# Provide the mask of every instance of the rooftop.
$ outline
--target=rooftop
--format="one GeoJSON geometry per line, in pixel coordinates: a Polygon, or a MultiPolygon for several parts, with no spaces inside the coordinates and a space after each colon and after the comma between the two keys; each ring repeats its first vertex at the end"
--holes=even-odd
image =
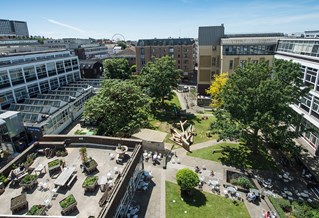
{"type": "Polygon", "coordinates": [[[148,129],[141,129],[139,132],[133,135],[134,138],[138,138],[146,141],[159,142],[163,142],[165,138],[167,135],[167,133],[162,132],[154,130],[148,129]]]}
{"type": "Polygon", "coordinates": [[[162,39],[158,39],[154,38],[156,39],[142,39],[138,40],[137,46],[163,46],[186,45],[191,45],[194,43],[194,39],[192,38],[172,38],[162,39]]]}
{"type": "MultiPolygon", "coordinates": [[[[42,165],[48,168],[48,162],[57,159],[62,159],[66,162],[66,167],[75,167],[77,172],[77,179],[70,188],[63,187],[59,187],[57,191],[57,197],[51,200],[51,207],[48,208],[46,214],[50,216],[61,216],[61,209],[59,202],[67,196],[73,194],[77,202],[77,209],[70,214],[71,216],[86,217],[93,216],[98,217],[101,208],[99,205],[99,201],[103,194],[99,188],[96,188],[95,191],[89,192],[84,192],[82,185],[86,177],[86,174],[81,172],[81,168],[80,167],[81,161],[79,153],[79,148],[67,148],[68,155],[64,157],[54,157],[53,159],[49,159],[44,156],[37,157],[30,168],[36,168],[42,165]]],[[[106,176],[109,172],[114,179],[118,174],[115,174],[115,166],[121,172],[127,164],[121,165],[116,164],[115,160],[110,160],[110,154],[116,155],[115,150],[115,146],[111,146],[108,148],[87,148],[88,155],[94,158],[98,164],[97,171],[96,171],[90,175],[99,176],[97,177],[106,176]]],[[[41,190],[38,188],[31,189],[26,192],[26,198],[29,205],[29,209],[34,205],[43,205],[46,199],[50,198],[54,184],[58,176],[50,177],[47,169],[46,168],[46,173],[42,172],[37,179],[39,184],[47,183],[47,188],[41,190]]],[[[12,214],[10,207],[10,200],[8,200],[21,194],[23,188],[16,186],[8,185],[5,190],[5,191],[0,197],[1,202],[0,207],[1,214],[12,214]]],[[[28,211],[24,210],[17,214],[22,215],[28,211]]],[[[127,154],[131,156],[132,152],[128,150],[127,154]]]]}

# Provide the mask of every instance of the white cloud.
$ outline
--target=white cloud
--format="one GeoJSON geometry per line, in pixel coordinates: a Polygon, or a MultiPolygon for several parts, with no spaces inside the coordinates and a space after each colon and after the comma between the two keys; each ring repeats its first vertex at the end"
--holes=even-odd
{"type": "Polygon", "coordinates": [[[48,22],[64,27],[77,32],[84,34],[86,33],[85,31],[81,29],[67,24],[51,19],[47,19],[48,22]]]}

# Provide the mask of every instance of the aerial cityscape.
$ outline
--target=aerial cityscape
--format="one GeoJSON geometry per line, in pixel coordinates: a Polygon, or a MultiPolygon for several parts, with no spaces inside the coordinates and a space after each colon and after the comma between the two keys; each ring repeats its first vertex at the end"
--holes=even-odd
{"type": "Polygon", "coordinates": [[[35,0],[31,1],[6,1],[1,3],[0,34],[0,217],[9,217],[150,218],[224,217],[233,218],[319,218],[319,38],[318,17],[319,2],[311,0],[303,1],[210,1],[206,0],[138,1],[56,1],[52,3],[35,0]]]}

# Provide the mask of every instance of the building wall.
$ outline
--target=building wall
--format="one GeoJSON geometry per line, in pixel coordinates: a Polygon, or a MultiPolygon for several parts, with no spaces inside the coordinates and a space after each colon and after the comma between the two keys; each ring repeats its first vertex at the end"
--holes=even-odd
{"type": "Polygon", "coordinates": [[[23,36],[28,37],[29,35],[27,24],[26,22],[22,21],[16,21],[6,20],[0,19],[0,36],[23,36]]]}
{"type": "Polygon", "coordinates": [[[264,55],[260,56],[256,55],[240,55],[236,56],[230,55],[223,55],[222,59],[221,70],[220,72],[222,73],[226,72],[230,75],[234,73],[234,71],[237,67],[241,67],[250,62],[255,63],[265,61],[269,63],[269,65],[272,65],[274,58],[274,56],[272,55],[264,55]]]}
{"type": "Polygon", "coordinates": [[[0,103],[1,108],[8,106],[11,103],[17,103],[25,99],[36,95],[37,94],[45,93],[60,86],[80,79],[79,62],[77,56],[71,56],[69,52],[55,52],[51,53],[47,53],[30,55],[25,55],[0,58],[0,97],[4,101],[0,103]]]}
{"type": "Polygon", "coordinates": [[[195,45],[194,43],[190,45],[152,45],[140,46],[136,46],[136,57],[137,73],[141,72],[143,66],[153,59],[151,57],[160,58],[164,56],[168,56],[172,57],[175,61],[176,69],[180,69],[183,73],[184,77],[188,80],[192,80],[194,75],[193,74],[196,61],[195,49],[195,45]]]}
{"type": "MultiPolygon", "coordinates": [[[[319,49],[317,50],[319,43],[313,43],[312,49],[307,49],[306,45],[305,48],[309,51],[311,55],[302,55],[296,53],[303,53],[308,51],[299,51],[299,49],[303,49],[297,44],[291,43],[287,40],[283,40],[282,42],[287,42],[292,45],[292,47],[296,46],[296,49],[291,48],[291,52],[287,52],[284,48],[278,48],[275,57],[277,59],[281,59],[285,60],[292,61],[301,65],[300,72],[301,72],[300,77],[303,81],[305,85],[311,88],[310,92],[302,99],[298,105],[290,105],[296,112],[302,116],[302,121],[301,125],[303,138],[307,141],[310,146],[315,150],[319,149],[319,57],[319,49]],[[314,49],[316,49],[316,53],[313,53],[314,49]]],[[[310,40],[305,42],[309,45],[312,44],[310,40]]],[[[302,45],[303,43],[299,44],[302,45]]]]}

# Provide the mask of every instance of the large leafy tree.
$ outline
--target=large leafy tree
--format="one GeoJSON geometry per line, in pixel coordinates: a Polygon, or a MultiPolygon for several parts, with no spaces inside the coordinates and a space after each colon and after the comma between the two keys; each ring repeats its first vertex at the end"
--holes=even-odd
{"type": "Polygon", "coordinates": [[[119,80],[103,80],[101,90],[86,103],[83,115],[85,119],[96,123],[98,130],[98,134],[103,135],[126,137],[131,135],[138,129],[146,125],[148,121],[147,107],[149,100],[147,96],[142,93],[141,89],[132,82],[128,80],[123,81],[119,80]]]}
{"type": "Polygon", "coordinates": [[[103,61],[104,73],[105,77],[111,79],[123,79],[121,80],[129,79],[131,75],[131,71],[129,67],[128,62],[126,59],[120,58],[115,58],[113,59],[107,59],[103,61]]]}
{"type": "Polygon", "coordinates": [[[261,141],[292,152],[299,152],[293,140],[298,134],[297,128],[293,131],[290,127],[299,125],[300,119],[289,105],[297,103],[309,90],[301,88],[303,83],[300,79],[300,69],[298,64],[282,60],[275,60],[272,67],[269,67],[267,63],[263,62],[258,64],[248,64],[242,68],[237,68],[234,75],[229,78],[220,95],[223,105],[215,114],[217,119],[211,126],[215,133],[219,133],[220,139],[244,139],[254,152],[257,152],[257,147],[261,141]]]}
{"type": "Polygon", "coordinates": [[[160,101],[163,105],[164,101],[164,98],[167,97],[171,99],[173,95],[173,89],[177,87],[181,77],[181,71],[175,68],[175,60],[168,56],[165,56],[161,58],[154,58],[153,61],[148,62],[142,69],[141,73],[138,80],[137,79],[138,84],[142,86],[143,90],[155,101],[160,101]]]}
{"type": "Polygon", "coordinates": [[[198,185],[200,181],[198,175],[193,171],[187,168],[186,168],[179,170],[176,174],[176,178],[177,182],[180,187],[182,191],[185,191],[189,193],[192,189],[198,185]]]}
{"type": "Polygon", "coordinates": [[[213,76],[215,77],[211,85],[207,91],[206,89],[206,93],[210,95],[212,100],[212,102],[211,106],[214,108],[220,108],[222,105],[222,101],[220,95],[220,94],[228,79],[228,74],[226,73],[222,73],[222,74],[213,76]]]}

